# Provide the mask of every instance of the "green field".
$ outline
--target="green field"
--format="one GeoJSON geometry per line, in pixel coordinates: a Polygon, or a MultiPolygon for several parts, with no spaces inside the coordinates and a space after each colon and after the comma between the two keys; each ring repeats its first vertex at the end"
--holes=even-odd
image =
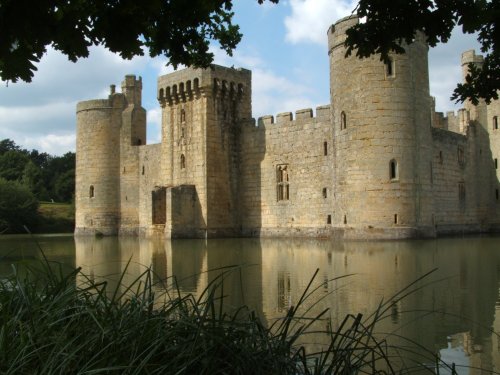
{"type": "Polygon", "coordinates": [[[74,231],[74,205],[70,203],[62,203],[40,202],[39,211],[39,223],[34,231],[37,233],[69,233],[74,231]]]}

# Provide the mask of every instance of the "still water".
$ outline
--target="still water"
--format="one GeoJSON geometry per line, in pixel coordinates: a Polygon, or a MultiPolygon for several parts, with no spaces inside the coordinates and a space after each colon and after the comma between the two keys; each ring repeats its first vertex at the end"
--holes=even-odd
{"type": "MultiPolygon", "coordinates": [[[[320,269],[313,283],[316,292],[304,303],[304,309],[311,308],[311,313],[328,308],[332,326],[338,326],[347,314],[362,314],[366,318],[384,301],[391,301],[383,318],[376,327],[380,335],[394,333],[411,340],[440,355],[445,361],[486,370],[482,371],[458,367],[458,374],[484,374],[500,371],[500,339],[494,332],[500,332],[500,237],[471,237],[428,240],[377,242],[336,242],[306,239],[240,239],[163,241],[159,239],[74,237],[70,236],[43,236],[32,238],[21,236],[0,236],[0,276],[12,272],[11,263],[21,259],[30,260],[40,258],[39,245],[49,259],[61,262],[71,267],[78,266],[94,281],[108,280],[112,287],[119,287],[117,276],[126,271],[123,285],[131,284],[149,266],[154,272],[154,280],[170,286],[175,282],[181,293],[198,295],[213,281],[224,275],[225,307],[247,305],[269,324],[296,304],[317,269],[320,269]],[[412,283],[434,269],[435,271],[410,288],[414,291],[405,296],[392,297],[412,283]]],[[[406,345],[408,341],[397,339],[397,345],[406,345]]],[[[310,338],[314,343],[322,338],[310,338]]]]}

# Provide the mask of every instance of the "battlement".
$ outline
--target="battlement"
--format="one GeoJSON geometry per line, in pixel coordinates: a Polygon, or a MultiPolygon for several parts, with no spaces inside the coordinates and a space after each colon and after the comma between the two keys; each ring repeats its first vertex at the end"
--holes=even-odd
{"type": "Polygon", "coordinates": [[[112,102],[108,99],[93,99],[95,100],[90,100],[78,102],[77,105],[76,113],[83,112],[81,111],[95,110],[112,109],[112,102]]]}
{"type": "Polygon", "coordinates": [[[356,15],[351,15],[338,20],[335,24],[331,25],[327,32],[328,40],[328,48],[329,54],[331,50],[343,45],[345,41],[346,37],[346,30],[359,23],[359,17],[355,16],[356,15]]]}
{"type": "MultiPolygon", "coordinates": [[[[142,77],[139,77],[137,80],[135,75],[126,75],[124,80],[121,84],[122,92],[125,96],[128,103],[136,105],[141,106],[142,98],[142,77]]],[[[111,96],[114,91],[113,87],[111,87],[111,96]]]]}
{"type": "Polygon", "coordinates": [[[251,87],[251,71],[243,68],[229,68],[211,64],[211,68],[201,69],[188,68],[165,75],[158,78],[158,100],[162,106],[190,100],[200,95],[205,95],[209,93],[219,96],[226,96],[231,99],[235,100],[240,99],[245,95],[250,95],[251,87]]]}
{"type": "Polygon", "coordinates": [[[467,65],[471,63],[475,64],[482,65],[484,61],[484,59],[482,55],[477,55],[475,54],[475,50],[470,50],[463,52],[461,56],[461,65],[467,65]]]}
{"type": "Polygon", "coordinates": [[[267,115],[259,117],[256,122],[254,118],[253,121],[244,124],[255,127],[264,128],[267,126],[276,125],[284,125],[282,126],[292,125],[298,122],[311,121],[328,121],[330,118],[330,105],[325,105],[316,107],[316,116],[313,115],[313,108],[308,108],[295,111],[295,118],[292,112],[283,112],[276,115],[276,119],[273,115],[267,115]]]}

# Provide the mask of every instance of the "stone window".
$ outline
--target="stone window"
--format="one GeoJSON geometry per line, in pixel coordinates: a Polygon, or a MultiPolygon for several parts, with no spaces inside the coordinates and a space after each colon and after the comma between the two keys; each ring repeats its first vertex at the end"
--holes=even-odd
{"type": "Polygon", "coordinates": [[[496,157],[494,160],[495,169],[498,169],[498,160],[496,157]]]}
{"type": "Polygon", "coordinates": [[[495,191],[495,195],[497,202],[499,199],[499,189],[496,189],[495,191]]]}
{"type": "Polygon", "coordinates": [[[332,220],[331,215],[327,215],[327,224],[332,224],[332,220]]]}
{"type": "Polygon", "coordinates": [[[145,167],[143,164],[141,174],[144,175],[145,173],[145,167]]]}
{"type": "Polygon", "coordinates": [[[344,111],[342,111],[341,114],[341,130],[347,129],[346,128],[346,115],[344,111]]]}
{"type": "Polygon", "coordinates": [[[324,157],[325,156],[329,155],[328,154],[328,143],[325,141],[323,144],[324,157]]]}
{"type": "Polygon", "coordinates": [[[494,116],[493,119],[493,128],[494,130],[498,130],[498,116],[494,116]]]}
{"type": "Polygon", "coordinates": [[[439,163],[442,164],[443,164],[443,155],[442,151],[439,151],[439,163]]]}
{"type": "Polygon", "coordinates": [[[90,185],[89,192],[89,198],[93,198],[94,196],[94,186],[92,185],[90,185]]]}
{"type": "Polygon", "coordinates": [[[466,195],[465,186],[464,182],[459,182],[458,185],[458,195],[459,201],[461,204],[465,203],[465,199],[466,195]]]}
{"type": "Polygon", "coordinates": [[[180,118],[180,120],[183,124],[186,120],[186,116],[185,111],[184,109],[181,109],[180,118]]]}
{"type": "Polygon", "coordinates": [[[393,59],[391,58],[389,58],[387,62],[385,64],[386,73],[386,77],[395,77],[395,64],[393,59]]]}
{"type": "Polygon", "coordinates": [[[398,224],[399,221],[398,214],[394,214],[394,224],[398,224]]]}
{"type": "Polygon", "coordinates": [[[398,178],[398,168],[397,161],[394,159],[392,159],[389,164],[389,169],[390,179],[393,180],[397,180],[398,178]]]}
{"type": "Polygon", "coordinates": [[[344,220],[343,220],[345,225],[347,225],[347,215],[344,215],[344,220]]]}
{"type": "Polygon", "coordinates": [[[283,164],[281,165],[277,165],[276,169],[277,187],[277,201],[289,200],[289,180],[288,165],[283,164]]]}
{"type": "Polygon", "coordinates": [[[460,166],[464,166],[465,164],[465,155],[464,150],[462,146],[458,146],[457,150],[457,154],[458,162],[460,166]]]}
{"type": "Polygon", "coordinates": [[[185,167],[185,155],[183,154],[181,154],[180,161],[180,167],[181,169],[185,169],[186,165],[185,167]]]}
{"type": "Polygon", "coordinates": [[[323,198],[327,198],[328,194],[327,188],[325,187],[322,192],[323,198]]]}

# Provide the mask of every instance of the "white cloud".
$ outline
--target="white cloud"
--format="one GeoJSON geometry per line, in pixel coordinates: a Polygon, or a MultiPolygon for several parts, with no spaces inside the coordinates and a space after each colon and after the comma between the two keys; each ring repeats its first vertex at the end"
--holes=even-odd
{"type": "Polygon", "coordinates": [[[283,75],[278,74],[268,67],[269,65],[257,54],[253,54],[246,52],[235,51],[233,57],[228,56],[222,51],[214,49],[215,63],[226,66],[241,66],[252,70],[252,98],[253,116],[258,117],[270,114],[274,115],[280,112],[284,112],[293,111],[307,107],[313,107],[312,100],[308,98],[308,94],[312,93],[313,89],[303,84],[292,81],[283,75]]]}
{"type": "Polygon", "coordinates": [[[435,96],[436,100],[436,110],[443,112],[456,109],[461,108],[462,104],[451,103],[450,98],[457,83],[462,82],[461,57],[462,52],[467,50],[474,49],[479,53],[479,44],[476,39],[476,35],[465,35],[456,27],[450,39],[447,43],[438,45],[438,46],[429,50],[429,66],[430,87],[431,95],[435,96]]]}
{"type": "Polygon", "coordinates": [[[78,101],[102,97],[106,97],[109,92],[109,84],[114,83],[119,85],[125,74],[137,71],[147,65],[149,61],[147,57],[140,57],[129,60],[124,60],[102,47],[92,47],[88,58],[80,59],[76,64],[69,61],[64,55],[50,48],[37,67],[32,83],[18,82],[0,86],[0,139],[11,138],[19,145],[25,148],[35,148],[43,152],[59,154],[75,149],[76,105],[78,101]]]}
{"type": "Polygon", "coordinates": [[[350,14],[354,8],[356,1],[330,0],[290,0],[291,14],[285,18],[286,36],[286,40],[292,43],[306,42],[310,42],[323,45],[327,43],[326,32],[330,25],[337,20],[350,14]]]}

